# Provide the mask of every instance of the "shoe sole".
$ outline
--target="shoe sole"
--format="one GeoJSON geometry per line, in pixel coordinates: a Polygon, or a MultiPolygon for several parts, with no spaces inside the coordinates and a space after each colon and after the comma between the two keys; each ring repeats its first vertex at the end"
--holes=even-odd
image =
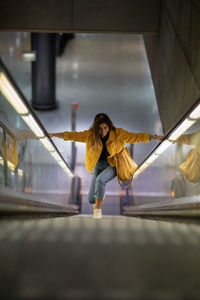
{"type": "Polygon", "coordinates": [[[95,215],[93,210],[93,218],[100,219],[98,218],[102,218],[102,211],[101,210],[96,214],[95,212],[95,215]]]}

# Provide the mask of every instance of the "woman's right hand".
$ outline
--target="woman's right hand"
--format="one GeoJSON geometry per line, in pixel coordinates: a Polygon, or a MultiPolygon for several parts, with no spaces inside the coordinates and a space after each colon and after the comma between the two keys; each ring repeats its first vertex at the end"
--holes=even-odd
{"type": "Polygon", "coordinates": [[[48,133],[50,139],[55,135],[52,133],[48,133]]]}
{"type": "Polygon", "coordinates": [[[48,134],[50,138],[55,137],[59,138],[63,138],[64,136],[64,132],[59,132],[57,133],[50,133],[48,134]]]}

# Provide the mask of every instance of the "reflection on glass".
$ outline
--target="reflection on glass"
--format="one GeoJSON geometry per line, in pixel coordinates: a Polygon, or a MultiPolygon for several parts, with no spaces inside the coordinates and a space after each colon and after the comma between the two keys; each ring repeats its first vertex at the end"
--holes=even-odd
{"type": "Polygon", "coordinates": [[[38,125],[34,119],[29,113],[27,116],[22,116],[22,118],[34,133],[36,136],[42,138],[40,137],[44,137],[44,133],[43,132],[38,125]]]}
{"type": "Polygon", "coordinates": [[[73,175],[54,145],[45,135],[43,129],[30,113],[29,108],[24,105],[23,100],[17,90],[15,90],[6,76],[0,70],[0,187],[5,186],[17,191],[35,194],[47,199],[54,203],[65,204],[69,202],[71,191],[71,181],[73,175]]]}
{"type": "Polygon", "coordinates": [[[3,129],[0,125],[0,185],[4,185],[5,183],[5,172],[4,165],[3,150],[3,141],[4,137],[3,133],[3,129]]]}
{"type": "Polygon", "coordinates": [[[13,107],[19,114],[27,114],[28,112],[28,110],[24,104],[22,100],[10,83],[8,79],[4,73],[2,72],[0,72],[0,90],[5,97],[13,107]]]}
{"type": "Polygon", "coordinates": [[[193,111],[190,115],[190,118],[193,119],[199,119],[200,117],[200,103],[193,111]]]}
{"type": "MultiPolygon", "coordinates": [[[[177,139],[171,140],[171,135],[169,139],[160,144],[155,151],[141,166],[135,174],[133,186],[133,190],[135,205],[144,204],[179,198],[184,199],[188,199],[192,197],[195,197],[200,200],[200,121],[199,119],[194,122],[182,122],[182,126],[179,126],[179,130],[173,133],[173,137],[177,139]],[[183,134],[179,136],[185,125],[186,130],[183,134]]],[[[195,110],[192,116],[197,118],[199,115],[199,108],[195,110]]]]}
{"type": "Polygon", "coordinates": [[[191,182],[196,182],[200,181],[200,130],[197,131],[190,134],[188,134],[182,135],[176,142],[179,144],[193,145],[196,146],[189,150],[189,151],[184,162],[183,161],[179,167],[179,169],[186,178],[191,182]]]}
{"type": "Polygon", "coordinates": [[[48,151],[51,152],[55,151],[55,149],[46,137],[42,138],[40,138],[40,140],[41,142],[48,151]]]}
{"type": "Polygon", "coordinates": [[[169,140],[174,141],[178,138],[187,130],[195,123],[195,120],[191,120],[187,118],[187,119],[182,122],[175,131],[176,132],[174,132],[170,135],[169,140]]]}
{"type": "MultiPolygon", "coordinates": [[[[20,94],[19,90],[15,87],[13,82],[10,80],[10,76],[5,71],[3,67],[1,72],[0,70],[0,90],[2,94],[4,97],[12,107],[19,115],[35,135],[36,138],[39,139],[46,149],[51,152],[57,152],[57,150],[55,149],[53,144],[45,138],[45,135],[43,129],[41,126],[32,114],[31,110],[23,99],[22,94],[20,94]]],[[[60,165],[68,175],[73,176],[72,172],[69,168],[65,163],[62,157],[59,158],[64,162],[60,165]]],[[[4,113],[7,111],[5,109],[4,113]]],[[[15,128],[16,132],[17,128],[15,128]]],[[[10,108],[7,109],[10,110],[10,108]]],[[[20,131],[17,132],[20,133],[20,131]]],[[[55,160],[58,161],[58,159],[55,160]]],[[[1,65],[0,68],[2,67],[1,65]]]]}
{"type": "Polygon", "coordinates": [[[17,141],[15,136],[10,133],[7,132],[6,135],[6,140],[5,153],[5,159],[8,166],[11,171],[14,171],[17,166],[18,160],[17,145],[17,141]]]}

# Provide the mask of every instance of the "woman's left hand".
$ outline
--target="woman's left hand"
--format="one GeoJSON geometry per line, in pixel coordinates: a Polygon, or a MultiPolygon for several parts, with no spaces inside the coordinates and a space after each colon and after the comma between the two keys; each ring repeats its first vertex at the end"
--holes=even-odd
{"type": "Polygon", "coordinates": [[[151,139],[155,140],[162,141],[164,136],[151,135],[151,139]]]}

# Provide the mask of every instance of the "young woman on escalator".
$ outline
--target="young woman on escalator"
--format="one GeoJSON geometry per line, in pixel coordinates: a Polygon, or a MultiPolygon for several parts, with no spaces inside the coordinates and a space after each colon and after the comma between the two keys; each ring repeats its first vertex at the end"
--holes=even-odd
{"type": "Polygon", "coordinates": [[[162,136],[151,135],[148,133],[135,133],[129,132],[121,128],[116,128],[110,119],[105,113],[100,113],[95,116],[94,121],[92,127],[86,130],[79,132],[70,132],[68,131],[56,133],[49,133],[50,138],[55,137],[61,138],[65,140],[69,140],[73,141],[86,143],[86,157],[85,161],[86,167],[89,172],[93,174],[88,195],[88,200],[93,206],[93,218],[102,218],[101,204],[105,197],[105,192],[106,184],[116,176],[116,168],[111,166],[108,161],[110,157],[111,158],[116,155],[116,140],[117,142],[117,152],[119,153],[123,149],[125,144],[130,143],[130,144],[143,142],[147,143],[152,139],[162,141],[162,136]]]}

